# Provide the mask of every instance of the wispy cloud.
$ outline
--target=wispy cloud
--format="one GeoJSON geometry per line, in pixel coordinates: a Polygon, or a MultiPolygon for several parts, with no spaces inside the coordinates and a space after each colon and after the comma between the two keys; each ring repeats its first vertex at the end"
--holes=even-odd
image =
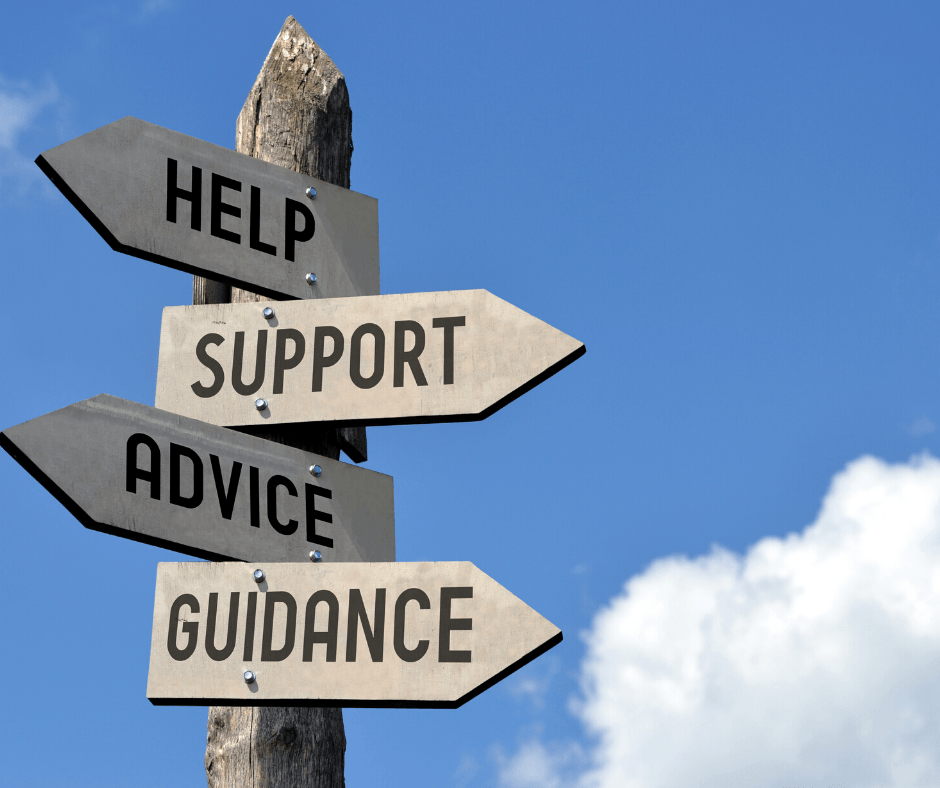
{"type": "Polygon", "coordinates": [[[32,161],[33,156],[27,156],[21,150],[22,138],[34,129],[50,108],[54,108],[60,100],[60,94],[55,82],[49,79],[39,86],[26,82],[13,82],[0,76],[0,183],[8,194],[12,190],[18,192],[37,181],[39,173],[32,161]]]}
{"type": "Polygon", "coordinates": [[[936,427],[932,421],[925,416],[921,416],[913,421],[906,429],[913,437],[922,437],[936,432],[936,427]]]}
{"type": "Polygon", "coordinates": [[[174,4],[174,0],[144,0],[139,9],[139,14],[142,20],[172,8],[174,4]]]}
{"type": "Polygon", "coordinates": [[[509,685],[509,691],[515,698],[527,698],[537,708],[544,708],[544,701],[553,679],[560,670],[560,664],[557,658],[548,657],[543,661],[532,665],[520,676],[514,679],[509,685]],[[541,667],[541,675],[536,672],[541,667]]]}
{"type": "Polygon", "coordinates": [[[536,730],[528,735],[511,756],[505,754],[500,747],[494,748],[493,755],[496,764],[499,785],[503,788],[574,788],[573,775],[584,766],[584,752],[579,744],[572,742],[543,744],[540,730],[536,730]]]}

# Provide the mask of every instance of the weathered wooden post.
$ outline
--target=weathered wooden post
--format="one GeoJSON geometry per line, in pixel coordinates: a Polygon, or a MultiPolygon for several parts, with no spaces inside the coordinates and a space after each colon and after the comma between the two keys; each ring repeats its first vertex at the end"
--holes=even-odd
{"type": "MultiPolygon", "coordinates": [[[[291,15],[280,31],[238,117],[236,129],[237,151],[349,189],[352,147],[352,115],[345,78],[326,53],[310,37],[291,15]]],[[[333,788],[344,786],[345,735],[341,708],[257,707],[209,707],[205,767],[209,788],[242,788],[246,786],[333,788]]],[[[283,428],[273,427],[260,436],[336,459],[341,448],[356,462],[366,460],[365,428],[344,429],[290,426],[283,428]]],[[[193,304],[264,301],[265,297],[196,276],[193,293],[193,304]]]]}

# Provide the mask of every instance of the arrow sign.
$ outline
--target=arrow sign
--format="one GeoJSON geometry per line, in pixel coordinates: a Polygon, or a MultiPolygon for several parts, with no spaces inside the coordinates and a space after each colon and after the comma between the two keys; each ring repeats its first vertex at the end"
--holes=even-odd
{"type": "Polygon", "coordinates": [[[350,424],[394,424],[481,420],[571,363],[585,352],[584,344],[483,290],[473,290],[276,303],[263,314],[264,304],[235,304],[166,308],[163,313],[156,401],[157,407],[219,425],[247,427],[311,421],[350,424]]]}
{"type": "Polygon", "coordinates": [[[302,299],[378,294],[379,286],[378,209],[375,199],[131,117],[124,118],[42,153],[35,162],[114,250],[187,272],[213,278],[275,298],[302,299]],[[315,285],[305,280],[308,272],[316,275],[315,285]],[[315,198],[308,197],[306,189],[315,188],[315,198]]]}
{"type": "Polygon", "coordinates": [[[65,506],[85,527],[211,560],[305,561],[315,549],[328,561],[395,560],[392,477],[103,394],[3,431],[0,435],[0,445],[65,506]],[[319,465],[320,476],[311,475],[309,467],[319,465]]]}
{"type": "Polygon", "coordinates": [[[215,564],[191,563],[160,563],[158,567],[147,697],[156,705],[313,705],[379,707],[458,707],[563,640],[560,630],[469,562],[321,564],[215,564]],[[260,569],[264,579],[256,583],[255,571],[260,569]]]}

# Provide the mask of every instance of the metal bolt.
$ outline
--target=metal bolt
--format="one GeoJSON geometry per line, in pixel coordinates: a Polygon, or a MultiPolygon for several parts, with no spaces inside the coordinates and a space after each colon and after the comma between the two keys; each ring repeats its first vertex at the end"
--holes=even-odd
{"type": "Polygon", "coordinates": [[[274,317],[274,310],[270,307],[264,308],[262,313],[264,318],[268,321],[274,317]]]}
{"type": "Polygon", "coordinates": [[[265,572],[261,569],[256,569],[253,573],[253,578],[256,583],[262,583],[265,579],[265,572]]]}
{"type": "Polygon", "coordinates": [[[315,199],[317,194],[316,190],[312,187],[310,187],[306,189],[306,194],[311,200],[315,199]]]}
{"type": "Polygon", "coordinates": [[[256,410],[261,411],[265,410],[267,408],[267,404],[266,400],[262,398],[257,398],[254,403],[256,410]]]}
{"type": "Polygon", "coordinates": [[[312,562],[317,563],[321,561],[322,557],[321,553],[315,550],[309,553],[309,557],[312,562]]]}
{"type": "Polygon", "coordinates": [[[313,285],[316,283],[317,279],[316,274],[311,272],[306,274],[305,278],[308,284],[313,285]]]}
{"type": "Polygon", "coordinates": [[[246,684],[250,684],[255,682],[257,676],[253,672],[249,670],[244,672],[243,677],[246,684]]]}
{"type": "Polygon", "coordinates": [[[308,468],[310,474],[316,477],[318,477],[321,475],[322,471],[321,467],[318,465],[313,465],[308,468]]]}

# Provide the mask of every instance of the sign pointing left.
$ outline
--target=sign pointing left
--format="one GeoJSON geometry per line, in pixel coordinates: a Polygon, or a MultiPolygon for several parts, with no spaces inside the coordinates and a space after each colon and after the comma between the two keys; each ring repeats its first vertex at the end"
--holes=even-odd
{"type": "Polygon", "coordinates": [[[277,299],[297,299],[373,295],[379,294],[378,206],[375,199],[129,116],[42,153],[35,162],[113,249],[176,269],[226,282],[277,299]]]}
{"type": "Polygon", "coordinates": [[[311,551],[319,551],[326,561],[395,561],[393,490],[391,477],[331,459],[103,394],[0,432],[0,445],[87,528],[213,560],[307,561],[311,551]]]}

